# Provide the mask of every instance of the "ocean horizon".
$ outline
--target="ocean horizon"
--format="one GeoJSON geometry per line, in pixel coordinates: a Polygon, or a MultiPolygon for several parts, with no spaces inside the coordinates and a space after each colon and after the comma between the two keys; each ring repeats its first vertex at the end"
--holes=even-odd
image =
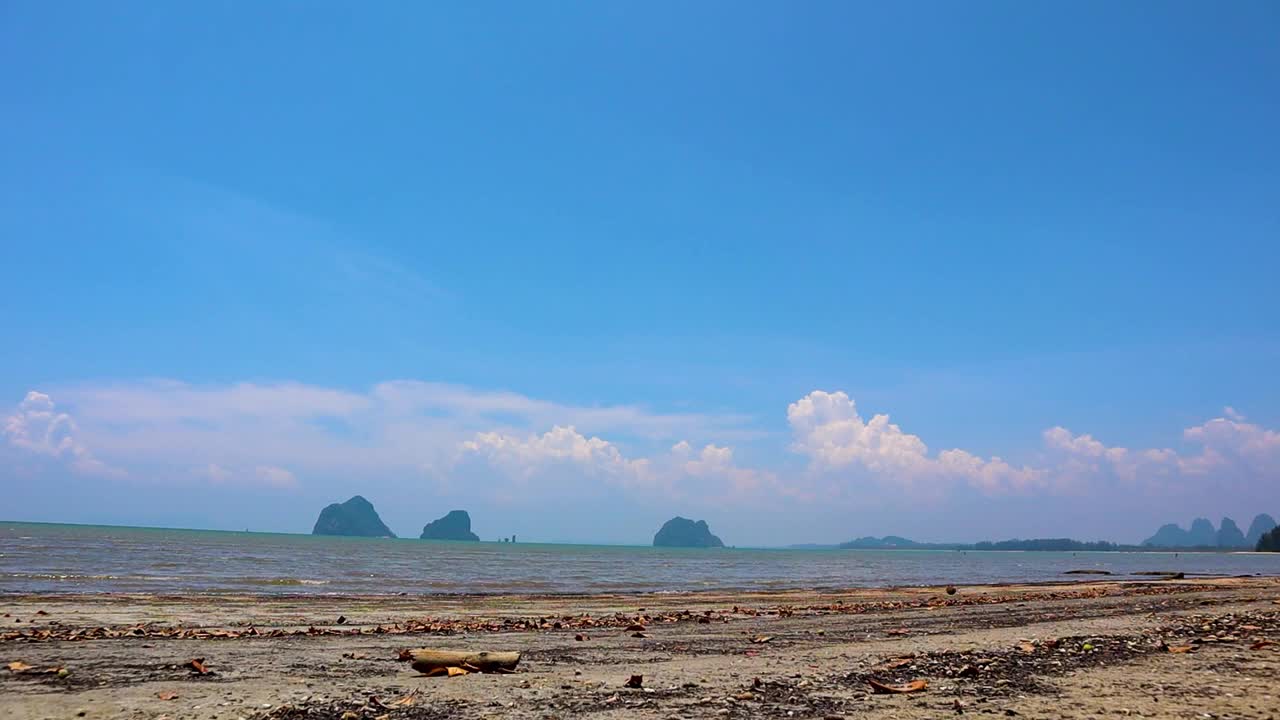
{"type": "Polygon", "coordinates": [[[1165,572],[1192,575],[1280,575],[1280,556],[1265,553],[1160,551],[1016,551],[988,550],[792,548],[781,547],[661,548],[639,545],[425,541],[412,538],[368,538],[285,533],[0,521],[0,593],[229,593],[375,595],[660,593],[717,590],[777,590],[1063,581],[1080,578],[1072,570],[1139,579],[1135,573],[1165,572]]]}

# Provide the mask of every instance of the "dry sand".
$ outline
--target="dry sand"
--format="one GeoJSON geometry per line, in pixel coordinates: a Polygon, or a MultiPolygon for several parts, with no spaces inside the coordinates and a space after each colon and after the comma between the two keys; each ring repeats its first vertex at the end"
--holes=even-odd
{"type": "Polygon", "coordinates": [[[1280,718],[1280,579],[1249,578],[961,588],[952,596],[937,588],[801,592],[568,597],[320,597],[0,596],[0,718],[389,718],[801,718],[1075,717],[1280,718]],[[516,674],[426,678],[396,659],[399,648],[520,650],[524,656],[516,674]],[[927,689],[904,695],[874,694],[868,679],[896,683],[925,679],[927,689]],[[210,673],[198,674],[187,664],[202,657],[210,673]],[[623,687],[631,675],[643,675],[642,688],[623,687]],[[21,673],[2,669],[12,661],[33,667],[21,673]],[[1192,646],[1190,653],[1171,652],[1167,647],[1192,646]]]}

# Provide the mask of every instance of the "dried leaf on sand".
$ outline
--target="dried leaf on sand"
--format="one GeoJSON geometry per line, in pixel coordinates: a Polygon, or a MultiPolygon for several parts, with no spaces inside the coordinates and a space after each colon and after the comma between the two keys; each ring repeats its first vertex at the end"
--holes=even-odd
{"type": "Polygon", "coordinates": [[[923,680],[915,680],[901,684],[894,684],[884,683],[874,679],[868,679],[867,681],[875,693],[884,694],[901,694],[922,691],[928,687],[927,681],[923,680]]]}
{"type": "Polygon", "coordinates": [[[469,674],[471,671],[461,667],[450,666],[446,667],[436,667],[423,674],[427,677],[440,677],[438,676],[453,677],[469,674]]]}

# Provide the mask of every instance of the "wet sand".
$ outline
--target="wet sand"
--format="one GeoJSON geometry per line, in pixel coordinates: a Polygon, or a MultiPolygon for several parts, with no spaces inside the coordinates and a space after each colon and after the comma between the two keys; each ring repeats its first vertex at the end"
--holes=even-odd
{"type": "Polygon", "coordinates": [[[416,597],[0,595],[0,666],[20,662],[30,670],[0,670],[0,717],[7,718],[432,718],[835,718],[931,718],[964,715],[1047,718],[1112,716],[1280,718],[1280,578],[1236,578],[966,587],[949,596],[942,588],[861,589],[842,592],[705,593],[662,595],[416,597]],[[524,656],[515,674],[427,678],[397,659],[399,649],[519,650],[524,656]],[[877,694],[870,680],[893,685],[924,679],[927,689],[907,694],[877,694]],[[631,675],[643,675],[641,688],[624,687],[631,675]],[[204,675],[188,664],[203,657],[204,675]]]}

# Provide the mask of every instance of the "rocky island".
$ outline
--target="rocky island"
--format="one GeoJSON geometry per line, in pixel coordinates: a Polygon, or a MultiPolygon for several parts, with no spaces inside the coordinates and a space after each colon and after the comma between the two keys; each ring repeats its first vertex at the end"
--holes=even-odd
{"type": "Polygon", "coordinates": [[[312,535],[325,535],[396,538],[396,536],[382,521],[371,503],[361,496],[357,495],[343,503],[332,503],[322,510],[312,531],[312,535]]]}
{"type": "Polygon", "coordinates": [[[1275,520],[1270,514],[1262,513],[1255,517],[1245,537],[1245,542],[1248,547],[1255,547],[1263,536],[1278,526],[1275,520]]]}
{"type": "Polygon", "coordinates": [[[471,520],[466,510],[453,510],[441,518],[433,521],[424,526],[420,539],[439,540],[472,541],[479,541],[479,537],[471,531],[471,520]]]}
{"type": "Polygon", "coordinates": [[[1280,552],[1280,527],[1276,527],[1266,533],[1262,534],[1256,544],[1255,549],[1258,552],[1280,552]]]}
{"type": "Polygon", "coordinates": [[[725,547],[721,539],[711,533],[708,524],[703,520],[696,521],[677,516],[664,524],[654,537],[653,546],[658,547],[725,547]]]}
{"type": "Polygon", "coordinates": [[[1263,535],[1276,526],[1275,520],[1269,515],[1264,513],[1256,516],[1250,525],[1248,533],[1243,533],[1235,522],[1229,517],[1223,517],[1220,526],[1216,531],[1211,522],[1203,517],[1194,520],[1189,531],[1174,523],[1163,525],[1154,535],[1143,542],[1143,546],[1178,549],[1252,549],[1263,535]]]}

